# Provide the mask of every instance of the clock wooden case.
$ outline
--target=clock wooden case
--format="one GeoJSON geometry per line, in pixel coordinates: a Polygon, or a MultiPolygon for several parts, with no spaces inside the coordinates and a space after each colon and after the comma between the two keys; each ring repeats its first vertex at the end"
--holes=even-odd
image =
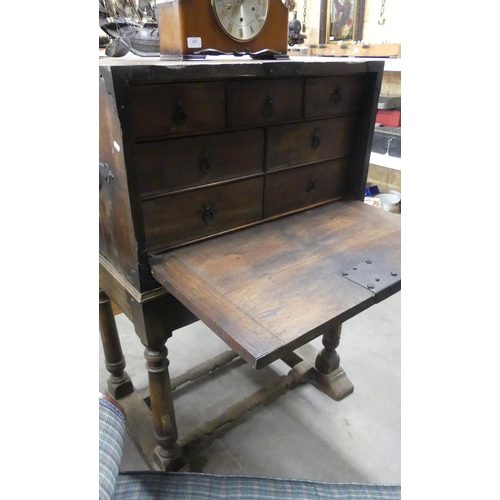
{"type": "Polygon", "coordinates": [[[280,0],[156,0],[160,45],[160,58],[165,59],[202,59],[209,55],[231,54],[236,55],[249,55],[254,59],[287,58],[288,24],[288,11],[280,0]]]}

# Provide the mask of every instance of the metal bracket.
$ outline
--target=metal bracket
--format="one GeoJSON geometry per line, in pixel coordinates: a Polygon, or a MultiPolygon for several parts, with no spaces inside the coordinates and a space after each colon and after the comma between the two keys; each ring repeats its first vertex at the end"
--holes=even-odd
{"type": "Polygon", "coordinates": [[[401,279],[401,273],[400,269],[391,269],[387,264],[366,259],[366,260],[345,270],[340,273],[343,277],[367,289],[375,294],[383,290],[400,283],[401,279]]]}
{"type": "MultiPolygon", "coordinates": [[[[108,164],[104,162],[99,162],[99,173],[100,181],[102,180],[111,185],[112,181],[113,183],[114,176],[108,164]]],[[[100,184],[101,186],[101,181],[100,184]]]]}

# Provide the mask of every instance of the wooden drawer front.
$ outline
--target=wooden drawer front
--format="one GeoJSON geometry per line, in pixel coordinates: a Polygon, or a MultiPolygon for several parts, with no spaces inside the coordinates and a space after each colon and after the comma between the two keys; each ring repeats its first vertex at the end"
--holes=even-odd
{"type": "Polygon", "coordinates": [[[140,190],[142,195],[158,192],[166,192],[187,187],[201,185],[247,175],[263,172],[264,152],[264,128],[251,130],[153,142],[136,144],[136,155],[140,190]]]}
{"type": "Polygon", "coordinates": [[[362,105],[366,80],[361,76],[346,76],[342,77],[312,78],[306,79],[305,90],[305,117],[310,118],[335,115],[353,112],[357,111],[362,105]]]}
{"type": "Polygon", "coordinates": [[[301,118],[303,83],[302,79],[292,79],[288,80],[267,80],[228,82],[228,117],[229,125],[235,127],[249,125],[275,123],[297,120],[301,118]]]}
{"type": "Polygon", "coordinates": [[[221,129],[225,127],[225,91],[223,82],[210,82],[208,83],[191,83],[156,85],[148,85],[131,87],[131,102],[132,120],[135,138],[142,138],[221,129]]]}
{"type": "Polygon", "coordinates": [[[254,222],[262,219],[263,177],[251,179],[222,186],[206,188],[181,194],[168,196],[143,202],[143,209],[146,238],[146,247],[148,251],[158,250],[254,222]]]}
{"type": "Polygon", "coordinates": [[[351,162],[350,158],[343,158],[304,167],[274,173],[266,175],[265,190],[264,217],[270,217],[288,212],[340,197],[347,193],[348,187],[349,170],[351,162]]]}
{"type": "Polygon", "coordinates": [[[268,170],[273,170],[299,164],[317,161],[349,155],[354,139],[356,120],[355,116],[340,118],[273,127],[269,128],[266,164],[268,170]]]}

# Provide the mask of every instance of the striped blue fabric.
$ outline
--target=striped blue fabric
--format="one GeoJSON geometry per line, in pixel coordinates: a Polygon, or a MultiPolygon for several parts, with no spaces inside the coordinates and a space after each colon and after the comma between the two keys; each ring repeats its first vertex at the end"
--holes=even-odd
{"type": "Polygon", "coordinates": [[[119,474],[117,479],[114,500],[242,500],[401,500],[401,486],[395,485],[348,483],[333,483],[294,479],[283,479],[249,476],[234,476],[191,473],[132,472],[119,474]]]}
{"type": "Polygon", "coordinates": [[[99,399],[99,500],[111,500],[113,497],[121,459],[123,446],[123,438],[125,431],[125,423],[124,418],[120,411],[111,403],[103,399],[99,399]]]}

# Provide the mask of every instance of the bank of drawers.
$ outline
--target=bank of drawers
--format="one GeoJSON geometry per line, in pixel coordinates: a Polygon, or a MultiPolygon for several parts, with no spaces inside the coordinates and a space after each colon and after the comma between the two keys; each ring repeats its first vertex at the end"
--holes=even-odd
{"type": "Polygon", "coordinates": [[[135,86],[131,88],[130,102],[133,131],[136,140],[135,153],[137,180],[142,199],[147,250],[157,251],[190,241],[341,197],[347,193],[347,181],[359,110],[363,106],[366,84],[363,75],[335,77],[220,81],[197,83],[175,83],[135,86]]]}

